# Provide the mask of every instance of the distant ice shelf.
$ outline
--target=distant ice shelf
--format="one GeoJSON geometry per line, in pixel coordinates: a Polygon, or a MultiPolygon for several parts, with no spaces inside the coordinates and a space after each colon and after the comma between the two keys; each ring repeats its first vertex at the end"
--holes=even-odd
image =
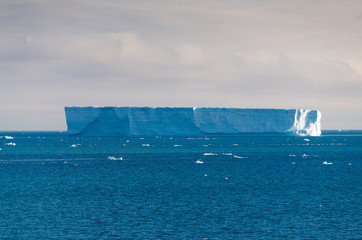
{"type": "Polygon", "coordinates": [[[302,136],[319,136],[321,133],[321,114],[318,110],[296,109],[254,109],[232,108],[208,108],[150,107],[65,107],[66,120],[68,129],[67,133],[71,135],[98,136],[194,136],[217,135],[266,134],[280,134],[302,136]]]}

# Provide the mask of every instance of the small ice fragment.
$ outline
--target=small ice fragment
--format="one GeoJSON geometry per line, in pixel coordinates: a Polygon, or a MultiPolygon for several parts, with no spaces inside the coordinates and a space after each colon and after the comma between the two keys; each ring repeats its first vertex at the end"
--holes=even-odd
{"type": "MultiPolygon", "coordinates": [[[[350,166],[353,164],[349,163],[347,164],[350,166]]],[[[0,150],[1,150],[1,149],[0,148],[0,150]]]]}
{"type": "Polygon", "coordinates": [[[73,144],[69,146],[72,147],[74,148],[77,147],[77,144],[73,144]]]}
{"type": "Polygon", "coordinates": [[[126,142],[131,142],[128,140],[126,140],[126,142]]]}
{"type": "Polygon", "coordinates": [[[204,162],[200,159],[198,160],[196,160],[195,163],[199,164],[203,164],[204,162]]]}
{"type": "Polygon", "coordinates": [[[121,157],[117,158],[112,156],[108,156],[108,160],[123,160],[123,158],[121,157]]]}
{"type": "Polygon", "coordinates": [[[310,140],[311,139],[306,139],[308,138],[302,140],[309,142],[310,140]]]}
{"type": "Polygon", "coordinates": [[[3,148],[0,148],[0,152],[2,149],[3,148]]]}
{"type": "Polygon", "coordinates": [[[228,180],[227,176],[225,179],[228,180]]]}
{"type": "Polygon", "coordinates": [[[222,153],[222,155],[232,155],[232,153],[222,153]]]}
{"type": "Polygon", "coordinates": [[[302,158],[305,158],[309,156],[310,155],[304,154],[303,153],[302,158]]]}
{"type": "Polygon", "coordinates": [[[145,139],[143,138],[138,138],[141,139],[145,139]]]}
{"type": "Polygon", "coordinates": [[[296,157],[296,155],[292,154],[290,154],[289,157],[296,157]]]}
{"type": "Polygon", "coordinates": [[[148,144],[142,144],[142,146],[147,147],[151,146],[148,144]]]}
{"type": "Polygon", "coordinates": [[[295,163],[296,162],[292,162],[293,166],[295,163]]]}
{"type": "Polygon", "coordinates": [[[67,164],[67,161],[63,162],[66,164],[67,164]]]}
{"type": "Polygon", "coordinates": [[[232,144],[232,146],[238,146],[240,144],[232,144]]]}
{"type": "Polygon", "coordinates": [[[247,158],[249,157],[244,157],[235,155],[232,157],[236,158],[240,158],[239,159],[243,158],[247,158]]]}
{"type": "Polygon", "coordinates": [[[325,161],[322,163],[325,165],[332,165],[334,163],[325,161]]]}
{"type": "Polygon", "coordinates": [[[181,145],[174,145],[174,147],[179,147],[183,145],[181,145]]]}
{"type": "Polygon", "coordinates": [[[215,153],[205,153],[203,155],[208,156],[215,155],[219,155],[215,153]]]}
{"type": "Polygon", "coordinates": [[[14,139],[14,137],[10,136],[5,136],[5,139],[14,139]]]}
{"type": "Polygon", "coordinates": [[[204,176],[209,176],[206,174],[204,174],[204,176]]]}
{"type": "Polygon", "coordinates": [[[16,146],[16,143],[11,142],[9,143],[5,143],[5,145],[12,146],[16,146]]]}

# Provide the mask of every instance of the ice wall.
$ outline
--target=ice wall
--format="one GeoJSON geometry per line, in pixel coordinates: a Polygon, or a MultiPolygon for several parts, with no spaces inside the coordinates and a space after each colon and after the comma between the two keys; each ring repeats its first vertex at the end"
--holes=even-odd
{"type": "Polygon", "coordinates": [[[319,136],[321,132],[320,122],[321,116],[320,112],[316,110],[294,109],[250,109],[228,108],[162,108],[140,107],[65,107],[66,118],[68,129],[68,134],[73,135],[102,136],[187,136],[210,135],[230,135],[250,133],[273,133],[306,136],[319,136]]]}

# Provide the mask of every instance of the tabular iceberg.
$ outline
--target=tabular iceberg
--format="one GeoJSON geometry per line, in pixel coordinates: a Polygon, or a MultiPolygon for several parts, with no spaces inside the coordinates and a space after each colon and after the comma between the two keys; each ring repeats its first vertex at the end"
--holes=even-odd
{"type": "Polygon", "coordinates": [[[71,135],[98,136],[193,136],[216,135],[234,135],[260,133],[273,134],[271,133],[304,136],[318,136],[322,133],[320,124],[321,114],[318,110],[294,109],[252,109],[230,108],[183,108],[161,107],[65,107],[66,120],[68,128],[67,133],[71,135]]]}

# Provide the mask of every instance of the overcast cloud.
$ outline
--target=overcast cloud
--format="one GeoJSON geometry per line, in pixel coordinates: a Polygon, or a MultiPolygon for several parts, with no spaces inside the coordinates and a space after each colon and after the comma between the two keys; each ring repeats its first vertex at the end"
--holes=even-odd
{"type": "Polygon", "coordinates": [[[1,0],[0,8],[0,130],[66,130],[64,106],[108,105],[113,106],[199,106],[255,108],[298,108],[319,109],[322,113],[322,129],[362,129],[362,1],[356,0],[295,1],[273,0],[261,1],[249,0],[189,0],[136,0],[128,1],[64,0],[60,1],[38,0],[1,0]]]}

